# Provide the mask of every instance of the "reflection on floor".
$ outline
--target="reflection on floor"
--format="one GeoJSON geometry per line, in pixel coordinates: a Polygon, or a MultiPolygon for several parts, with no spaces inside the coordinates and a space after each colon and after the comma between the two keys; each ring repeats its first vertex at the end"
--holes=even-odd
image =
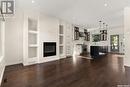
{"type": "Polygon", "coordinates": [[[124,55],[120,54],[113,54],[113,56],[121,58],[124,58],[124,55]]]}

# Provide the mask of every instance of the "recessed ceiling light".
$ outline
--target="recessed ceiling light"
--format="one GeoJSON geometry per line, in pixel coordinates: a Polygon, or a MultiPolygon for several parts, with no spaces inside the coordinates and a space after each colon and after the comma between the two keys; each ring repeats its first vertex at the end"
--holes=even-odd
{"type": "Polygon", "coordinates": [[[109,5],[106,3],[103,5],[106,7],[109,5]]]}
{"type": "Polygon", "coordinates": [[[36,1],[32,0],[32,3],[36,3],[34,2],[36,1]]]}

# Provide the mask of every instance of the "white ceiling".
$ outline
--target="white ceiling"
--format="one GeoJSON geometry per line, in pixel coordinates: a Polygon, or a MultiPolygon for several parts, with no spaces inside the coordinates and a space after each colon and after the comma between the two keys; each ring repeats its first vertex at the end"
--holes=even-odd
{"type": "MultiPolygon", "coordinates": [[[[77,24],[88,26],[95,27],[98,25],[98,21],[101,20],[102,20],[107,23],[111,26],[118,26],[123,25],[123,11],[124,7],[129,6],[130,4],[130,0],[33,0],[36,2],[34,3],[33,4],[37,9],[43,12],[57,17],[65,20],[72,23],[77,24]],[[104,5],[106,2],[108,5],[106,8],[104,5]]],[[[22,0],[21,3],[28,6],[32,4],[31,2],[31,0],[22,0]]]]}

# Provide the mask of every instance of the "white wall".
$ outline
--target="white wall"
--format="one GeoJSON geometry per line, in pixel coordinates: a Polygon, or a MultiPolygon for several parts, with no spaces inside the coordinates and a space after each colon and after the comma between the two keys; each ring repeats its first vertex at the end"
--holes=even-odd
{"type": "Polygon", "coordinates": [[[2,55],[2,48],[1,50],[2,46],[2,34],[1,36],[2,32],[2,29],[0,27],[0,58],[2,55]]]}
{"type": "Polygon", "coordinates": [[[39,18],[40,20],[39,19],[40,26],[39,24],[40,32],[40,39],[39,37],[40,41],[40,46],[39,49],[40,47],[39,53],[40,51],[40,57],[39,58],[40,62],[45,62],[54,60],[59,59],[59,35],[58,37],[59,33],[58,34],[59,26],[59,20],[56,18],[42,14],[41,14],[39,18]],[[56,42],[57,44],[57,51],[56,56],[47,57],[43,57],[43,42],[56,42]]]}
{"type": "Polygon", "coordinates": [[[4,58],[5,52],[4,53],[5,43],[5,32],[4,34],[5,28],[5,22],[2,22],[0,19],[0,33],[1,39],[0,44],[1,42],[1,49],[0,47],[1,51],[0,55],[1,53],[0,58],[0,86],[1,84],[3,75],[5,67],[5,56],[4,58]]]}
{"type": "Polygon", "coordinates": [[[130,7],[126,7],[124,10],[124,33],[125,41],[124,39],[125,43],[125,52],[124,65],[126,66],[130,66],[130,7]]]}
{"type": "Polygon", "coordinates": [[[20,8],[18,6],[15,7],[18,7],[16,10],[16,12],[14,16],[10,18],[6,18],[5,29],[5,58],[7,65],[17,64],[18,63],[22,63],[23,57],[23,15],[22,10],[18,9],[20,8]]]}

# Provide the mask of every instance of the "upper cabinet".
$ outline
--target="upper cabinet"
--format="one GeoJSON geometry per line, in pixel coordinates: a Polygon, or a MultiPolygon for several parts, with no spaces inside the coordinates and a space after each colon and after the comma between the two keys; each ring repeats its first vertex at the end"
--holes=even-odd
{"type": "Polygon", "coordinates": [[[87,32],[86,28],[85,30],[84,28],[85,39],[86,41],[90,41],[90,32],[87,32]]]}
{"type": "Polygon", "coordinates": [[[75,26],[74,29],[74,40],[80,40],[78,39],[83,38],[83,40],[88,41],[90,41],[90,32],[87,31],[87,29],[82,29],[84,28],[78,29],[80,28],[75,26]]]}
{"type": "Polygon", "coordinates": [[[106,41],[107,39],[107,30],[100,30],[100,41],[106,41]]]}
{"type": "Polygon", "coordinates": [[[79,27],[74,27],[74,40],[79,40],[79,27]]]}

